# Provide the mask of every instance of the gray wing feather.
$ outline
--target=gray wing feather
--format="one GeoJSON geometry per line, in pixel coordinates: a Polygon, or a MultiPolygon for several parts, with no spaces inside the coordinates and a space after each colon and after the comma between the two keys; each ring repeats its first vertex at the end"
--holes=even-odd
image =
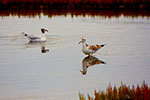
{"type": "Polygon", "coordinates": [[[40,37],[30,37],[30,39],[35,40],[36,39],[40,39],[40,37]]]}

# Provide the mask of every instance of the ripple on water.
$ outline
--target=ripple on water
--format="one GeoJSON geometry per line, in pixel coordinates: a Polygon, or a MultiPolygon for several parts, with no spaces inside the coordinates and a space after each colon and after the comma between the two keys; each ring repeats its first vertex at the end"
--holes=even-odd
{"type": "MultiPolygon", "coordinates": [[[[0,42],[1,50],[3,47],[3,49],[18,48],[31,48],[35,47],[40,46],[41,43],[40,42],[30,43],[28,39],[21,34],[16,34],[18,35],[10,35],[0,36],[0,42]]],[[[57,41],[63,39],[59,36],[53,35],[46,35],[47,41],[46,40],[46,45],[48,45],[48,46],[56,44],[57,41]]]]}

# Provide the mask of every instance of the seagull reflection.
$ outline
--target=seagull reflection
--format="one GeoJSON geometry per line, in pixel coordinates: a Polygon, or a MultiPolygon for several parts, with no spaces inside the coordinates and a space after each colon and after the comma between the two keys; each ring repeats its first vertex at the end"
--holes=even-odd
{"type": "Polygon", "coordinates": [[[89,56],[85,57],[82,61],[82,70],[79,71],[84,75],[87,73],[87,69],[88,67],[100,64],[106,64],[106,63],[102,61],[95,57],[91,56],[89,56]]]}
{"type": "Polygon", "coordinates": [[[46,42],[45,41],[41,42],[31,42],[31,41],[27,44],[31,46],[40,45],[41,47],[41,53],[46,53],[50,51],[48,50],[50,49],[46,48],[45,47],[46,42]]]}

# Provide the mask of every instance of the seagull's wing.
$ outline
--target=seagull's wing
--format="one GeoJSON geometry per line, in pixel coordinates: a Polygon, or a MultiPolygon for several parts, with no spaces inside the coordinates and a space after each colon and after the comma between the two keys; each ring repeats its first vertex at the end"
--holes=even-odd
{"type": "Polygon", "coordinates": [[[97,50],[97,46],[93,45],[89,45],[88,49],[96,51],[97,50]]]}
{"type": "Polygon", "coordinates": [[[29,38],[32,40],[38,39],[42,39],[39,37],[30,36],[29,38]]]}
{"type": "Polygon", "coordinates": [[[96,51],[103,47],[105,45],[89,45],[89,49],[92,50],[96,51]]]}

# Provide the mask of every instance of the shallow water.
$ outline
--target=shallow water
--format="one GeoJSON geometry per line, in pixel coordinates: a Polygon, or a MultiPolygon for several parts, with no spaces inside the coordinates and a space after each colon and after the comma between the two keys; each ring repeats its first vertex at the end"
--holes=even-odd
{"type": "Polygon", "coordinates": [[[135,18],[131,17],[126,17],[122,16],[115,18],[117,17],[106,18],[99,16],[92,17],[87,15],[83,17],[82,16],[74,17],[70,15],[64,16],[55,16],[50,18],[42,14],[33,18],[25,17],[12,16],[4,17],[0,17],[0,85],[0,100],[61,100],[78,100],[78,93],[81,92],[81,93],[93,95],[94,89],[99,90],[104,90],[110,83],[113,85],[119,86],[122,82],[128,85],[132,85],[141,84],[145,80],[147,84],[150,84],[150,45],[150,22],[149,18],[140,16],[135,18]],[[81,47],[78,43],[81,37],[86,38],[89,44],[106,44],[106,46],[100,50],[94,55],[96,58],[88,58],[81,52],[81,47]],[[50,31],[46,35],[47,40],[44,44],[38,43],[28,43],[29,41],[20,32],[26,32],[32,34],[40,34],[40,29],[42,26],[50,31]],[[49,49],[49,52],[43,53],[41,51],[41,46],[44,45],[46,49],[49,49]],[[88,61],[91,61],[92,65],[87,68],[89,69],[84,69],[83,65],[88,64],[88,61]],[[79,71],[87,70],[84,75],[79,71]],[[101,61],[105,62],[106,64],[98,63],[101,61]],[[97,62],[97,64],[93,63],[97,62]]]}

